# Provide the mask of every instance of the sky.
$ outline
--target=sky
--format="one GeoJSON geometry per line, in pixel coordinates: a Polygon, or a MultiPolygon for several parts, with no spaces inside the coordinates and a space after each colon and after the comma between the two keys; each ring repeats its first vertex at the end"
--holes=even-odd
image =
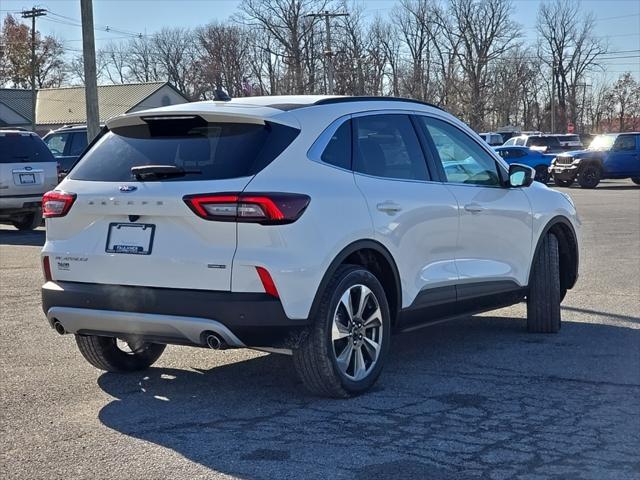
{"type": "MultiPolygon", "coordinates": [[[[98,49],[111,41],[123,40],[136,33],[151,33],[163,27],[194,27],[214,21],[224,21],[236,12],[240,0],[94,0],[94,23],[96,27],[96,44],[98,49]]],[[[606,67],[606,77],[615,79],[623,72],[630,71],[640,80],[640,0],[582,0],[581,4],[584,11],[592,11],[596,18],[597,35],[608,41],[610,54],[602,62],[606,67]]],[[[38,30],[63,40],[66,47],[72,51],[81,49],[81,27],[68,24],[80,22],[80,0],[0,0],[0,17],[36,6],[71,19],[67,20],[52,15],[38,18],[38,30]]],[[[525,39],[531,41],[536,38],[535,23],[539,0],[514,0],[512,18],[521,25],[525,39]]],[[[377,14],[384,16],[389,15],[396,0],[359,0],[367,17],[372,18],[377,14]]]]}

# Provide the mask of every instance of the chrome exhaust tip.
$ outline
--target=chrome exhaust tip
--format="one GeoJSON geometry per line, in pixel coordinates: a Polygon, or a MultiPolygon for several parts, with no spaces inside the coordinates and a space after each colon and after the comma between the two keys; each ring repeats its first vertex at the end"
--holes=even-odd
{"type": "Polygon", "coordinates": [[[59,320],[55,320],[53,324],[53,327],[58,334],[63,335],[67,333],[64,327],[59,320]]]}
{"type": "Polygon", "coordinates": [[[223,341],[217,334],[211,333],[206,335],[205,339],[206,345],[210,348],[214,350],[218,350],[222,347],[223,343],[223,341]]]}

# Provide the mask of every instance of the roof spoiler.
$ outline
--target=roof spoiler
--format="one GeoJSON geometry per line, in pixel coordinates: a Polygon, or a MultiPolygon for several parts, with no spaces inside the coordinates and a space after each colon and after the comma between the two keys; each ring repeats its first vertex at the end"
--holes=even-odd
{"type": "Polygon", "coordinates": [[[156,121],[169,120],[186,120],[200,117],[209,123],[245,123],[261,125],[265,125],[265,119],[259,116],[251,115],[246,113],[226,112],[181,111],[179,112],[155,112],[150,110],[127,114],[112,118],[106,122],[107,127],[111,130],[129,126],[144,125],[150,120],[156,121]]]}

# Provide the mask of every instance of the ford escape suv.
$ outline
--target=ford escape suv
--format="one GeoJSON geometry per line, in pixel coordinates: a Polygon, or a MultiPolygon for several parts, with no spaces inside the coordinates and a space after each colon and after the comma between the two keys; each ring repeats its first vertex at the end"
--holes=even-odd
{"type": "Polygon", "coordinates": [[[11,224],[19,230],[33,230],[42,224],[41,203],[43,194],[56,186],[58,175],[57,164],[53,156],[39,136],[33,132],[14,129],[0,129],[0,222],[11,224]]]}
{"type": "Polygon", "coordinates": [[[167,343],[218,348],[251,348],[291,354],[297,371],[311,393],[343,398],[365,391],[376,381],[387,358],[392,331],[405,331],[450,317],[496,309],[527,300],[527,328],[533,332],[557,332],[561,324],[560,301],[577,280],[580,224],[570,197],[533,181],[534,169],[519,164],[508,165],[466,125],[439,108],[413,101],[394,98],[297,96],[252,98],[184,104],[128,114],[108,121],[102,137],[88,149],[62,183],[42,199],[48,236],[41,255],[46,282],[42,289],[44,312],[56,332],[74,334],[81,353],[93,365],[108,372],[145,369],[159,358],[167,343]]]}

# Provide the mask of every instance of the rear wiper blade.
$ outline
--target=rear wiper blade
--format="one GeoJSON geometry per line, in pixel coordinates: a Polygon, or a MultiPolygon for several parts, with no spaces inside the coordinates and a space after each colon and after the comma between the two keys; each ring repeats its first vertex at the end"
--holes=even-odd
{"type": "Polygon", "coordinates": [[[186,170],[181,167],[173,165],[146,165],[144,166],[140,166],[132,167],[131,170],[132,175],[138,180],[144,181],[143,180],[151,178],[159,179],[184,176],[190,174],[201,174],[201,170],[186,170]]]}

